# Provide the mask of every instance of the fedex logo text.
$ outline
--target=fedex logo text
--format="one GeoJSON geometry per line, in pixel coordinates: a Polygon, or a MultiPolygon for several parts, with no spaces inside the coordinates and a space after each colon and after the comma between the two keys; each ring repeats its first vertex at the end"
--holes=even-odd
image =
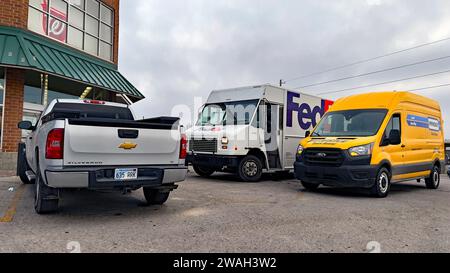
{"type": "Polygon", "coordinates": [[[298,117],[298,121],[300,126],[303,130],[308,130],[317,125],[318,119],[318,114],[320,119],[326,113],[333,102],[328,100],[320,100],[320,105],[311,105],[305,102],[300,104],[294,101],[295,98],[300,99],[301,95],[300,94],[288,91],[287,98],[287,127],[293,127],[293,115],[295,111],[298,117]]]}

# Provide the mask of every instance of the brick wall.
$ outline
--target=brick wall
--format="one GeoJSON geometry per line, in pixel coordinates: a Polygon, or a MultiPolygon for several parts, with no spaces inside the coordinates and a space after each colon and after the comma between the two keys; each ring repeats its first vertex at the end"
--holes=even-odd
{"type": "Polygon", "coordinates": [[[28,8],[28,0],[0,0],[0,25],[15,27],[22,28],[27,28],[28,8]]]}
{"type": "Polygon", "coordinates": [[[21,139],[21,131],[17,127],[18,122],[22,121],[23,115],[23,99],[25,76],[25,71],[20,69],[6,68],[5,78],[4,113],[2,152],[17,152],[17,146],[21,139]]]}

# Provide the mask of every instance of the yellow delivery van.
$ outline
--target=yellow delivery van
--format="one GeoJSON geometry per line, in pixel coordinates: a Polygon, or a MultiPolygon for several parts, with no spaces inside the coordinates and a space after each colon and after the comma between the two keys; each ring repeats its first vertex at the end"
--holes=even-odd
{"type": "Polygon", "coordinates": [[[410,180],[425,181],[426,187],[430,189],[438,189],[440,182],[440,175],[445,172],[445,156],[443,122],[439,103],[426,97],[407,92],[383,92],[357,95],[340,99],[334,104],[312,132],[306,132],[306,136],[298,147],[295,165],[295,174],[306,189],[315,189],[321,185],[349,188],[367,188],[376,197],[386,197],[390,190],[391,183],[410,180]]]}

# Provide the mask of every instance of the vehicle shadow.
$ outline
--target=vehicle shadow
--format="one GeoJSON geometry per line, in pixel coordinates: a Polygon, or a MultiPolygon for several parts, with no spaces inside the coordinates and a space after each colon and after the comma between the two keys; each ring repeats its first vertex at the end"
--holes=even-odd
{"type": "Polygon", "coordinates": [[[194,178],[199,181],[209,182],[214,183],[230,183],[251,184],[255,184],[269,182],[278,182],[291,180],[295,179],[294,174],[292,173],[267,173],[263,174],[261,180],[257,182],[246,182],[241,180],[236,174],[228,173],[222,173],[218,172],[214,174],[209,177],[203,177],[199,176],[193,172],[189,172],[189,176],[194,178]]]}
{"type": "Polygon", "coordinates": [[[81,217],[86,218],[97,217],[101,217],[105,220],[114,220],[120,217],[133,217],[140,214],[144,214],[149,217],[153,214],[158,214],[167,210],[167,205],[147,205],[145,199],[142,194],[138,191],[131,193],[124,194],[117,191],[101,191],[79,190],[65,190],[61,192],[60,209],[56,215],[59,217],[65,217],[76,218],[81,217]]]}
{"type": "MultiPolygon", "coordinates": [[[[313,191],[304,189],[304,188],[300,189],[301,192],[305,192],[321,194],[330,195],[340,197],[353,197],[368,198],[372,198],[369,192],[370,191],[366,189],[350,188],[339,188],[325,187],[321,187],[318,189],[313,191]]],[[[415,184],[409,183],[399,183],[391,185],[391,189],[389,194],[390,196],[411,193],[411,192],[424,191],[426,190],[424,183],[413,185],[415,184]]]]}

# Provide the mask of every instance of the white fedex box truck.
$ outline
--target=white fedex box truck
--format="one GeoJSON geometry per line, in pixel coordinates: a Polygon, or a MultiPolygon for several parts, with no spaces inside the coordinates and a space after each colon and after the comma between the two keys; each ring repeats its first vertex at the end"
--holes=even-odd
{"type": "Polygon", "coordinates": [[[332,104],[332,101],[269,85],[257,86],[215,91],[211,93],[206,103],[201,110],[198,121],[195,125],[187,131],[189,143],[189,152],[186,163],[192,165],[198,175],[206,177],[211,175],[215,172],[229,172],[236,173],[243,181],[252,182],[259,181],[263,172],[275,172],[292,171],[296,156],[296,151],[300,140],[304,137],[306,132],[312,130],[320,119],[332,104]]]}

